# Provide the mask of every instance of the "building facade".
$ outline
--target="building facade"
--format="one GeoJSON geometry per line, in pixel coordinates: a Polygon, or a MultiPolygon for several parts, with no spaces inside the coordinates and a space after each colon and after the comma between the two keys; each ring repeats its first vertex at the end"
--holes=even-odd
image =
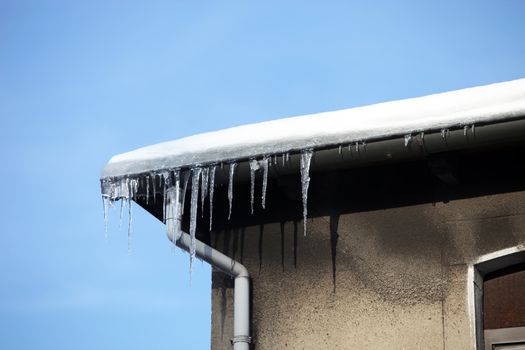
{"type": "MultiPolygon", "coordinates": [[[[253,285],[252,311],[253,349],[476,349],[482,349],[485,332],[483,317],[502,319],[486,326],[500,328],[518,327],[518,339],[525,340],[525,293],[525,268],[525,173],[521,164],[525,156],[523,146],[514,145],[507,147],[449,156],[448,169],[433,170],[431,159],[370,167],[311,173],[307,236],[303,235],[300,198],[290,197],[282,179],[269,182],[267,212],[259,213],[247,223],[243,218],[250,215],[239,206],[234,208],[233,219],[210,237],[212,245],[245,265],[251,273],[253,285]],[[491,311],[483,307],[484,278],[511,265],[517,279],[510,286],[496,284],[496,306],[491,311]]],[[[216,270],[213,274],[212,305],[212,349],[231,349],[233,285],[230,277],[216,270]]],[[[247,197],[238,200],[247,204],[247,197]]],[[[239,193],[248,192],[240,187],[239,193]]]]}
{"type": "Polygon", "coordinates": [[[525,349],[525,120],[525,79],[417,98],[238,127],[154,145],[113,157],[103,170],[101,178],[102,194],[106,206],[117,200],[134,201],[167,225],[168,239],[215,267],[212,277],[212,349],[267,349],[525,349]]]}

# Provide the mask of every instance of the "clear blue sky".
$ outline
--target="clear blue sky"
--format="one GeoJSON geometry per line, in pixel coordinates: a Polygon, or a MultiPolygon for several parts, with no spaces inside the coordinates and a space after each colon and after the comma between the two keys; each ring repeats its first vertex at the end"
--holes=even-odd
{"type": "Polygon", "coordinates": [[[112,155],[142,146],[225,127],[283,117],[350,107],[525,77],[525,0],[482,1],[221,1],[108,1],[0,0],[0,149],[2,196],[0,212],[0,349],[209,349],[210,321],[210,269],[197,262],[190,289],[187,255],[170,247],[161,224],[136,206],[132,250],[128,254],[125,228],[119,231],[116,212],[112,214],[108,240],[105,239],[98,179],[101,168],[112,155]]]}

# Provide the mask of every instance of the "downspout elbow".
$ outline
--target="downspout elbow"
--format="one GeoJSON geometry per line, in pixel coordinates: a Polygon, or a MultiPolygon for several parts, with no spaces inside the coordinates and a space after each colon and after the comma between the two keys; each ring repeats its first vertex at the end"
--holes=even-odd
{"type": "Polygon", "coordinates": [[[248,271],[246,267],[240,263],[236,261],[235,260],[235,265],[232,271],[235,274],[231,277],[237,278],[238,277],[243,277],[250,278],[249,272],[248,271]]]}
{"type": "MultiPolygon", "coordinates": [[[[187,233],[183,232],[180,228],[181,212],[177,210],[173,204],[179,202],[179,190],[168,192],[168,207],[166,219],[166,231],[169,240],[182,249],[188,252],[194,251],[196,256],[216,268],[227,274],[235,279],[234,296],[234,335],[232,339],[232,343],[234,350],[248,350],[251,342],[250,331],[250,282],[249,273],[245,266],[210,246],[192,237],[187,233]]],[[[180,188],[177,184],[176,189],[180,188]]]]}
{"type": "MultiPolygon", "coordinates": [[[[195,246],[195,253],[197,257],[207,262],[212,266],[222,271],[235,279],[234,298],[234,335],[231,341],[233,346],[234,350],[249,350],[251,341],[250,332],[250,277],[247,268],[243,265],[200,241],[195,239],[193,243],[195,246]]],[[[172,229],[174,220],[169,219],[166,221],[167,229],[167,236],[172,242],[182,249],[189,252],[192,242],[191,235],[177,229],[178,233],[172,229]]]]}
{"type": "Polygon", "coordinates": [[[200,241],[196,239],[192,242],[191,236],[187,233],[180,230],[177,231],[172,229],[173,220],[166,220],[167,230],[167,238],[177,246],[185,251],[190,252],[191,245],[195,243],[195,255],[199,258],[225,273],[234,278],[241,277],[249,278],[250,276],[246,267],[239,262],[234,260],[231,258],[200,241]]]}

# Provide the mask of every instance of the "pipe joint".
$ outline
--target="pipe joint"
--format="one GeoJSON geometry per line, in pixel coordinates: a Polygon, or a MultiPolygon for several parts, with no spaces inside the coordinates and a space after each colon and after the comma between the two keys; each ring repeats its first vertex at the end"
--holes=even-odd
{"type": "Polygon", "coordinates": [[[232,268],[232,273],[234,278],[250,278],[249,272],[245,266],[239,263],[235,263],[234,268],[232,268]]]}
{"type": "Polygon", "coordinates": [[[251,338],[250,336],[236,336],[231,339],[230,340],[232,346],[235,346],[236,343],[245,343],[250,344],[252,339],[251,338]]]}
{"type": "MultiPolygon", "coordinates": [[[[237,262],[229,257],[198,240],[194,240],[196,256],[201,259],[209,263],[216,268],[228,274],[235,279],[234,298],[234,336],[232,340],[232,344],[235,350],[248,350],[251,340],[250,335],[250,280],[248,270],[241,263],[237,262]]],[[[180,230],[174,230],[172,226],[178,224],[177,220],[170,219],[165,222],[168,226],[168,238],[176,245],[184,250],[189,252],[193,241],[189,234],[180,230]]]]}

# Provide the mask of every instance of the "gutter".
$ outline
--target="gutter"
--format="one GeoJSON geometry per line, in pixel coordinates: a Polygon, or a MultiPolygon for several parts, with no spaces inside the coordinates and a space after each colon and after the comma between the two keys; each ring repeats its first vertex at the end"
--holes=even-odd
{"type": "Polygon", "coordinates": [[[234,350],[249,350],[251,341],[250,332],[250,278],[249,273],[245,266],[202,242],[196,239],[192,242],[191,236],[180,229],[181,225],[181,217],[180,208],[176,214],[175,209],[181,206],[174,203],[180,202],[180,187],[176,186],[167,191],[166,216],[166,223],[168,239],[177,246],[185,251],[190,252],[193,243],[195,247],[195,256],[223,272],[234,278],[234,334],[231,340],[234,350]]]}
{"type": "MultiPolygon", "coordinates": [[[[314,155],[310,172],[371,166],[379,164],[423,159],[435,154],[457,151],[467,151],[474,152],[485,148],[503,146],[516,143],[522,143],[525,139],[525,114],[519,114],[510,119],[502,121],[461,125],[455,125],[441,129],[430,129],[404,134],[398,134],[383,138],[364,138],[358,141],[336,144],[329,144],[314,148],[314,155]],[[408,136],[410,140],[407,145],[404,138],[408,136]]],[[[235,175],[235,182],[250,182],[250,159],[261,159],[271,154],[256,154],[250,157],[242,157],[209,163],[189,163],[178,168],[165,167],[160,170],[152,170],[140,173],[130,173],[124,176],[115,175],[108,168],[110,164],[106,165],[101,176],[101,182],[118,182],[127,178],[142,178],[167,171],[178,169],[183,173],[191,170],[196,165],[203,167],[232,162],[237,164],[235,175]]],[[[269,177],[273,178],[291,174],[296,174],[299,169],[301,148],[289,152],[289,158],[284,165],[281,160],[283,155],[278,152],[270,155],[279,157],[275,165],[269,168],[269,177]]],[[[215,185],[228,185],[229,171],[217,169],[215,185]]],[[[138,200],[146,194],[146,188],[139,188],[139,196],[138,200]]],[[[116,200],[117,198],[105,190],[103,184],[103,193],[116,200]]],[[[161,222],[162,217],[157,216],[161,222]]]]}
{"type": "MultiPolygon", "coordinates": [[[[525,114],[518,118],[504,122],[459,126],[438,130],[427,130],[420,132],[380,139],[367,140],[340,145],[331,145],[321,148],[315,148],[310,169],[311,172],[368,167],[376,165],[420,160],[449,152],[476,152],[491,148],[508,148],[525,141],[525,114]],[[410,135],[408,145],[403,137],[409,135],[410,135]]],[[[290,154],[289,159],[284,167],[279,156],[275,165],[269,168],[269,178],[276,178],[286,175],[298,174],[300,167],[300,152],[290,154]]],[[[235,182],[250,182],[249,160],[244,159],[238,161],[235,176],[235,182]]],[[[217,171],[215,185],[227,185],[228,177],[226,171],[217,171]]]]}

